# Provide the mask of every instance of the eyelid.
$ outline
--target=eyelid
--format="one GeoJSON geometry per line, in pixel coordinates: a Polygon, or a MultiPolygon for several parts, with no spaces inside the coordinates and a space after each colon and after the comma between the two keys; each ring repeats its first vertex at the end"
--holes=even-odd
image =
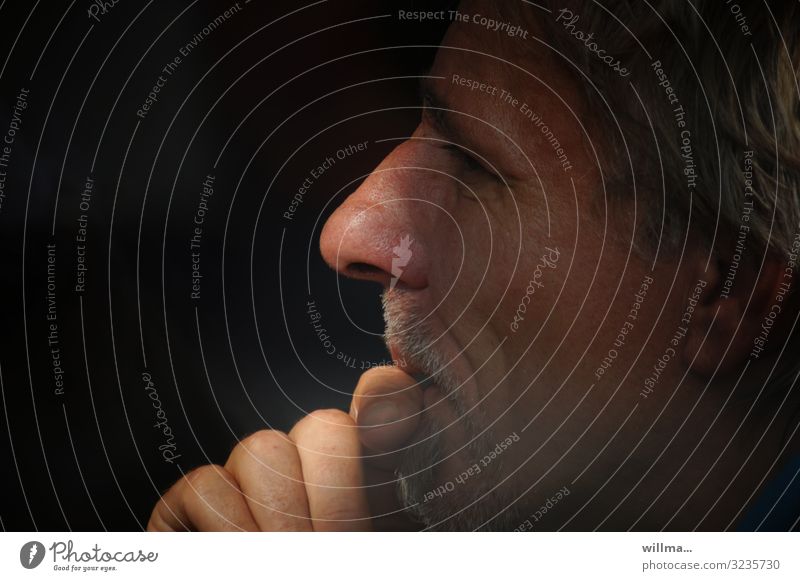
{"type": "Polygon", "coordinates": [[[452,151],[458,154],[462,159],[470,168],[470,169],[482,171],[496,178],[496,174],[488,168],[478,159],[475,156],[456,144],[448,143],[444,146],[448,151],[452,151]]]}
{"type": "MultiPolygon", "coordinates": [[[[463,161],[469,165],[470,169],[478,171],[483,171],[495,179],[500,179],[498,175],[476,156],[457,144],[450,142],[443,142],[444,149],[454,152],[460,156],[463,161]]],[[[441,114],[441,110],[433,103],[428,95],[422,95],[423,106],[422,111],[423,121],[427,116],[429,119],[428,123],[435,128],[441,124],[438,118],[441,114]]]]}

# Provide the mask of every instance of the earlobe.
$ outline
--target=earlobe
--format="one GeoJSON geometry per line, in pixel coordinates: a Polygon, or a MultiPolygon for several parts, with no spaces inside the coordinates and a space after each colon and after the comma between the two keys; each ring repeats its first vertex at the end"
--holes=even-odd
{"type": "MultiPolygon", "coordinates": [[[[720,297],[724,296],[723,278],[724,262],[717,259],[708,262],[708,268],[704,270],[698,265],[694,280],[705,284],[695,305],[693,315],[688,327],[683,354],[685,362],[693,372],[703,376],[710,376],[721,359],[711,345],[720,345],[717,337],[732,334],[731,324],[733,320],[738,319],[739,304],[737,300],[728,298],[726,302],[721,304],[720,297]]],[[[691,307],[692,299],[691,295],[686,298],[687,305],[691,307]]],[[[696,288],[692,283],[689,288],[696,288]]]]}
{"type": "MultiPolygon", "coordinates": [[[[722,259],[710,262],[708,269],[698,277],[707,283],[696,305],[692,321],[688,329],[683,356],[691,371],[703,377],[725,376],[739,371],[750,357],[757,358],[758,340],[763,333],[764,322],[784,299],[781,292],[785,268],[783,259],[771,253],[767,253],[762,262],[743,259],[739,262],[722,259]]],[[[778,344],[782,338],[771,337],[778,344]]],[[[777,327],[773,332],[778,334],[777,327]]]]}

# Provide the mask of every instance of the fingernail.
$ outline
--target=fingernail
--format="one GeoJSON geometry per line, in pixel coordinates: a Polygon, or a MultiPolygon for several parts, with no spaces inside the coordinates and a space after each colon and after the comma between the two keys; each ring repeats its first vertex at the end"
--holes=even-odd
{"type": "Polygon", "coordinates": [[[363,428],[371,428],[395,422],[404,419],[401,411],[395,403],[390,401],[381,401],[368,406],[364,410],[359,410],[358,419],[359,425],[363,428]]]}

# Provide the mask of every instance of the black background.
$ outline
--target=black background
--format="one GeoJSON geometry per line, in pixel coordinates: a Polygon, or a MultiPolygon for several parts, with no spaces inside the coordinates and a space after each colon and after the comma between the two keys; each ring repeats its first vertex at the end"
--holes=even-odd
{"type": "Polygon", "coordinates": [[[0,6],[0,138],[5,135],[20,88],[29,89],[28,105],[13,146],[0,216],[2,413],[0,417],[0,464],[3,468],[0,517],[3,530],[141,530],[159,494],[186,471],[203,463],[222,463],[239,438],[264,427],[285,430],[309,410],[328,407],[346,408],[361,367],[386,360],[378,287],[342,280],[324,265],[318,252],[319,232],[326,218],[398,141],[376,142],[409,136],[418,120],[417,78],[428,66],[446,23],[423,25],[397,20],[397,8],[415,9],[414,3],[357,1],[309,3],[251,1],[197,45],[169,79],[145,120],[135,115],[165,65],[199,32],[233,3],[203,0],[192,2],[119,2],[96,22],[86,15],[91,2],[30,2],[21,0],[0,6]],[[215,189],[203,229],[201,299],[192,301],[189,240],[204,178],[215,175],[215,189]],[[56,394],[48,336],[47,244],[56,244],[56,309],[64,394],[56,394]],[[368,150],[338,162],[315,182],[290,222],[282,216],[308,172],[344,146],[369,140],[368,150]],[[87,175],[95,180],[88,220],[86,289],[81,294],[74,291],[79,205],[87,175]],[[142,374],[150,374],[174,438],[178,460],[165,463],[158,448],[164,441],[142,374]],[[312,299],[337,352],[353,358],[350,364],[326,353],[310,324],[305,302],[312,299]]]}

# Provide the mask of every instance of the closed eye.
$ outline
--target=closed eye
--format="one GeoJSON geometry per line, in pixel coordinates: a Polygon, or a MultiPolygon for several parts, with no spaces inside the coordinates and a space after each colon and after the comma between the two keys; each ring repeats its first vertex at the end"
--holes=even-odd
{"type": "Polygon", "coordinates": [[[477,159],[467,151],[453,144],[446,144],[445,149],[454,153],[464,162],[470,171],[481,171],[490,175],[496,177],[494,173],[488,169],[477,159]]]}

